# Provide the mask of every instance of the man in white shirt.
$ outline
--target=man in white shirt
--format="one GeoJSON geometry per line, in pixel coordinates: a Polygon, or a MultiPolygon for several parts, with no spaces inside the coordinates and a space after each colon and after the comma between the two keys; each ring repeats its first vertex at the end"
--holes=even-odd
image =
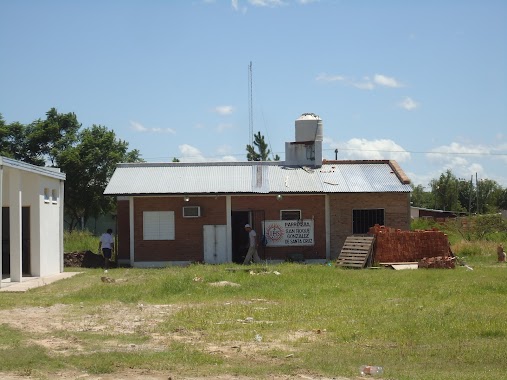
{"type": "Polygon", "coordinates": [[[109,262],[112,256],[112,252],[114,249],[114,239],[112,235],[112,229],[109,228],[106,233],[102,234],[99,244],[99,251],[101,250],[105,260],[104,265],[105,272],[107,273],[109,266],[109,262]]]}
{"type": "Polygon", "coordinates": [[[249,224],[245,224],[245,230],[248,232],[249,236],[249,248],[243,264],[245,265],[249,264],[253,257],[253,262],[257,263],[261,262],[261,260],[258,254],[257,249],[258,244],[257,239],[257,235],[255,231],[253,230],[249,224]]]}

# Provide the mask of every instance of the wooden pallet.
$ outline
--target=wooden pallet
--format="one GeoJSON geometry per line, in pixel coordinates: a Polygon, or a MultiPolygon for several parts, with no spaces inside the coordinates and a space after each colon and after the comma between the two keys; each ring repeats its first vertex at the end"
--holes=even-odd
{"type": "Polygon", "coordinates": [[[356,268],[363,268],[372,254],[375,237],[373,236],[348,236],[345,241],[340,254],[336,261],[336,265],[340,266],[356,268]]]}

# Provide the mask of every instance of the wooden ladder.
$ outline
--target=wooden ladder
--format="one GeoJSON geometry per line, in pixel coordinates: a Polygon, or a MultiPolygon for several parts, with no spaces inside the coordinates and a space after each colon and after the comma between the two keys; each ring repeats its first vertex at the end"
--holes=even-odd
{"type": "Polygon", "coordinates": [[[357,268],[363,268],[372,254],[375,237],[373,236],[348,236],[345,241],[340,254],[335,263],[339,266],[357,268]]]}

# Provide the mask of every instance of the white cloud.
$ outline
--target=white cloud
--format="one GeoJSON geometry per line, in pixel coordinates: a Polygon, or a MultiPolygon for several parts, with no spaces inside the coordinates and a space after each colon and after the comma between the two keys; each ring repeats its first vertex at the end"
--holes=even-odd
{"type": "Polygon", "coordinates": [[[131,127],[132,130],[143,133],[150,133],[148,132],[155,133],[163,133],[176,134],[175,130],[171,128],[160,128],[158,127],[148,128],[141,124],[141,123],[133,121],[130,121],[131,127]]]}
{"type": "Polygon", "coordinates": [[[199,149],[190,145],[186,144],[183,144],[178,146],[179,150],[180,150],[181,156],[180,161],[183,162],[202,162],[206,161],[205,157],[202,154],[199,149]]]}
{"type": "Polygon", "coordinates": [[[393,141],[388,139],[368,140],[364,139],[354,138],[345,143],[345,152],[350,158],[367,159],[391,159],[399,162],[403,162],[410,159],[410,153],[397,144],[393,141]]]}
{"type": "Polygon", "coordinates": [[[363,90],[372,90],[378,86],[388,87],[395,88],[404,87],[399,81],[394,78],[385,76],[380,74],[375,74],[372,80],[369,76],[364,76],[361,80],[352,79],[354,78],[349,79],[341,75],[331,75],[324,73],[320,73],[316,78],[317,81],[334,82],[339,81],[357,88],[363,90]]]}
{"type": "Polygon", "coordinates": [[[229,115],[233,113],[234,109],[234,107],[229,105],[225,105],[221,106],[218,106],[213,109],[213,111],[221,115],[229,115]]]}
{"type": "Polygon", "coordinates": [[[330,145],[333,148],[338,148],[338,158],[343,159],[345,154],[347,159],[378,160],[395,160],[400,163],[411,159],[411,154],[393,141],[388,139],[369,140],[358,138],[353,138],[344,143],[334,141],[330,138],[324,137],[323,142],[330,145]]]}
{"type": "Polygon", "coordinates": [[[434,148],[427,154],[427,158],[433,161],[441,162],[446,160],[449,161],[453,161],[457,157],[464,160],[463,156],[481,156],[489,154],[491,152],[491,148],[479,145],[475,146],[467,146],[454,142],[453,142],[449,145],[445,145],[434,148]]]}
{"type": "Polygon", "coordinates": [[[227,155],[225,156],[223,156],[220,161],[229,162],[235,162],[239,160],[236,157],[227,155]]]}
{"type": "Polygon", "coordinates": [[[344,81],[345,79],[346,78],[340,75],[331,75],[324,73],[320,73],[322,74],[317,75],[316,80],[319,81],[327,82],[344,81]]]}
{"type": "Polygon", "coordinates": [[[311,3],[321,1],[319,0],[298,0],[298,4],[299,3],[303,5],[309,4],[311,3]]]}
{"type": "Polygon", "coordinates": [[[353,86],[359,89],[366,90],[373,90],[375,87],[373,83],[369,81],[366,81],[362,82],[358,82],[352,83],[353,86]]]}
{"type": "Polygon", "coordinates": [[[131,126],[131,130],[132,129],[139,132],[145,132],[149,130],[141,124],[139,123],[134,121],[130,121],[131,126]]]}
{"type": "Polygon", "coordinates": [[[480,145],[475,146],[471,145],[466,146],[455,142],[450,143],[452,144],[437,147],[431,150],[431,153],[425,154],[431,163],[432,162],[440,167],[441,172],[445,172],[446,170],[450,170],[458,177],[469,178],[470,175],[477,173],[481,176],[486,175],[485,170],[482,164],[477,161],[482,160],[487,156],[496,148],[492,148],[480,145]]]}
{"type": "Polygon", "coordinates": [[[231,149],[227,146],[223,146],[218,149],[218,153],[222,156],[220,157],[205,157],[199,149],[195,147],[188,144],[183,144],[178,146],[181,155],[179,158],[180,162],[235,162],[239,160],[232,155],[226,154],[226,151],[231,149]]]}
{"type": "Polygon", "coordinates": [[[405,97],[399,104],[398,102],[398,106],[405,109],[406,110],[410,111],[415,109],[419,107],[419,103],[415,102],[414,100],[409,97],[405,97]]]}
{"type": "Polygon", "coordinates": [[[403,85],[394,78],[385,76],[380,74],[375,74],[373,81],[378,85],[383,86],[395,88],[402,87],[403,85]]]}
{"type": "Polygon", "coordinates": [[[239,4],[239,0],[232,0],[231,3],[232,8],[236,11],[241,13],[244,14],[247,12],[247,7],[245,6],[240,6],[239,4]]]}
{"type": "Polygon", "coordinates": [[[276,7],[281,6],[286,4],[284,1],[280,0],[248,0],[250,4],[254,6],[265,7],[276,7]]]}

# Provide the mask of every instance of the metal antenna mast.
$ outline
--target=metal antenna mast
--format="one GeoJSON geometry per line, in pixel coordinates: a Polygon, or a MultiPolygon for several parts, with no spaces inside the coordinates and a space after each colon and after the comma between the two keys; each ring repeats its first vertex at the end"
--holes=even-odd
{"type": "Polygon", "coordinates": [[[250,145],[253,146],[253,109],[252,102],[253,104],[252,97],[252,62],[250,61],[248,74],[248,79],[249,101],[249,138],[248,140],[250,145]]]}

